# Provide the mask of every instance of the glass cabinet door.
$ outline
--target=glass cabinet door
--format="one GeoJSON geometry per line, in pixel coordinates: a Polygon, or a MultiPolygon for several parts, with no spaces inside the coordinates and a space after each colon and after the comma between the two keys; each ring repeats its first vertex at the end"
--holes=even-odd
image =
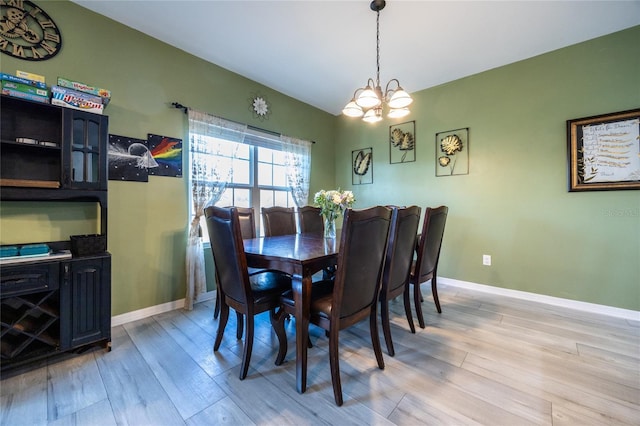
{"type": "Polygon", "coordinates": [[[70,117],[69,140],[67,144],[69,148],[68,177],[68,185],[72,188],[106,189],[107,182],[107,152],[102,150],[107,136],[107,117],[81,111],[69,110],[70,117]]]}

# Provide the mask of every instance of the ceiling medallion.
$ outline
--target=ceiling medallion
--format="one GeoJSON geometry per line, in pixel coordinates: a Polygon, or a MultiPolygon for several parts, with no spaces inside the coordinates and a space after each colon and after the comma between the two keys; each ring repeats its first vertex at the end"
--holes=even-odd
{"type": "Polygon", "coordinates": [[[259,119],[263,121],[267,119],[271,113],[271,107],[266,96],[259,93],[254,93],[249,100],[250,101],[249,110],[253,112],[254,117],[259,119]]]}
{"type": "Polygon", "coordinates": [[[32,2],[24,0],[25,1],[0,2],[0,52],[23,60],[36,61],[46,60],[55,56],[60,50],[62,46],[62,41],[60,30],[46,12],[32,2]]]}

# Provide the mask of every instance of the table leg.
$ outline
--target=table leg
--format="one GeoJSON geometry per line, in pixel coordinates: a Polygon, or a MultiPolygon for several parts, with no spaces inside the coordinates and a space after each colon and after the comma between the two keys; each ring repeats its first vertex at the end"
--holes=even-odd
{"type": "Polygon", "coordinates": [[[304,393],[306,390],[307,366],[307,351],[308,333],[312,279],[310,275],[305,277],[294,276],[292,285],[295,304],[296,336],[296,385],[298,393],[304,393]]]}

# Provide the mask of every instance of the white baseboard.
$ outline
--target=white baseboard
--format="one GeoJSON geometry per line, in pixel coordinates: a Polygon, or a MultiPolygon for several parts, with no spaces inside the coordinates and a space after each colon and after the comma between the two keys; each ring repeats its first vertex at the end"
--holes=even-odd
{"type": "MultiPolygon", "coordinates": [[[[554,306],[562,307],[606,315],[636,321],[640,321],[640,311],[636,311],[579,301],[526,292],[522,291],[491,286],[442,277],[438,277],[438,283],[446,285],[515,298],[543,303],[554,306]]],[[[165,303],[122,314],[112,317],[111,325],[113,327],[173,310],[184,307],[185,299],[180,299],[175,301],[165,303]]],[[[200,295],[195,302],[200,302],[213,299],[217,291],[211,291],[200,295]]]]}
{"type": "MultiPolygon", "coordinates": [[[[112,317],[111,322],[112,327],[118,326],[130,322],[146,318],[151,316],[181,308],[184,308],[185,298],[133,311],[118,315],[112,317]]],[[[196,298],[196,303],[215,298],[216,290],[202,294],[196,298]]]]}
{"type": "Polygon", "coordinates": [[[438,277],[438,283],[477,291],[543,303],[554,306],[562,307],[595,313],[637,321],[640,321],[640,311],[636,311],[596,304],[532,293],[517,290],[501,288],[492,286],[457,280],[443,277],[438,277]]]}

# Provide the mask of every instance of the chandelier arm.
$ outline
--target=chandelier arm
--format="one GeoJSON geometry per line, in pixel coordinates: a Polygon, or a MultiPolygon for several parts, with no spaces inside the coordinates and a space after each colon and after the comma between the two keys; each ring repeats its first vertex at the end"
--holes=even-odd
{"type": "Polygon", "coordinates": [[[399,80],[394,78],[390,80],[387,84],[385,88],[384,97],[385,95],[385,100],[389,100],[387,99],[396,91],[401,88],[399,81],[399,80]],[[395,82],[397,86],[395,89],[390,89],[391,82],[395,82]]]}

